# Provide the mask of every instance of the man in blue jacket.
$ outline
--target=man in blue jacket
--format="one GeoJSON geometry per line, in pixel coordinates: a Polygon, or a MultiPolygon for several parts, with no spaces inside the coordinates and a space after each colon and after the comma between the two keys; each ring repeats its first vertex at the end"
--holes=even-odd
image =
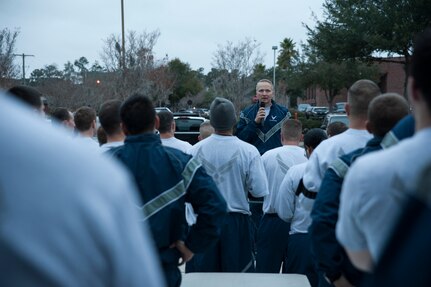
{"type": "MultiPolygon", "coordinates": [[[[338,212],[340,200],[341,188],[343,183],[344,177],[354,160],[364,154],[382,149],[380,144],[385,134],[402,118],[408,114],[409,109],[407,101],[401,96],[397,94],[383,94],[373,99],[370,103],[368,113],[367,130],[375,135],[364,147],[342,156],[334,161],[329,167],[324,176],[311,213],[312,223],[309,229],[311,241],[311,249],[316,261],[319,271],[325,274],[326,280],[336,286],[358,286],[361,280],[362,273],[352,265],[341,246],[337,241],[335,234],[335,229],[338,218],[338,212]]],[[[320,286],[325,286],[326,282],[321,280],[320,286]]]]}
{"type": "Polygon", "coordinates": [[[265,153],[268,150],[282,146],[280,134],[281,126],[284,119],[288,119],[290,115],[287,108],[276,103],[273,99],[273,86],[270,80],[262,79],[256,84],[256,91],[259,102],[243,110],[240,115],[240,120],[237,126],[236,136],[240,139],[253,145],[258,149],[261,155],[265,153]]]}
{"type": "Polygon", "coordinates": [[[136,93],[123,103],[120,113],[123,129],[126,135],[124,145],[111,151],[119,160],[125,164],[133,175],[139,189],[144,204],[141,208],[143,219],[148,221],[157,247],[168,286],[181,286],[181,274],[178,268],[178,262],[181,256],[183,263],[191,259],[195,253],[201,253],[216,243],[220,235],[220,231],[227,212],[226,203],[212,179],[205,171],[199,162],[188,155],[176,149],[162,146],[160,136],[154,133],[160,123],[150,99],[136,93]],[[191,203],[198,217],[196,224],[191,227],[189,231],[185,216],[185,202],[191,203]]]}

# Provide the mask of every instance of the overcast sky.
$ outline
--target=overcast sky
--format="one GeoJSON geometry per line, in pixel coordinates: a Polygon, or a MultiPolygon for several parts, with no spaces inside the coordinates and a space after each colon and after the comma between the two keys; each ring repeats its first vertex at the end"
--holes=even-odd
{"type": "MultiPolygon", "coordinates": [[[[260,51],[265,54],[264,63],[268,68],[273,66],[273,55],[272,46],[277,45],[286,37],[290,37],[298,44],[306,39],[306,31],[302,23],[314,26],[313,12],[321,19],[323,0],[271,0],[267,1],[245,0],[158,0],[154,1],[136,0],[124,0],[125,10],[125,30],[144,31],[149,32],[158,29],[161,35],[154,49],[156,59],[162,59],[167,53],[170,59],[178,58],[182,61],[189,63],[193,69],[204,68],[205,74],[210,70],[213,56],[218,44],[224,45],[228,40],[236,43],[248,37],[261,43],[260,51]]],[[[121,0],[0,0],[0,28],[20,28],[20,34],[17,40],[16,53],[31,54],[35,56],[26,58],[27,78],[31,70],[55,63],[61,71],[67,61],[73,61],[84,55],[92,63],[100,58],[104,40],[112,33],[121,35],[121,0]]],[[[21,58],[16,57],[16,63],[21,66],[21,58]]]]}

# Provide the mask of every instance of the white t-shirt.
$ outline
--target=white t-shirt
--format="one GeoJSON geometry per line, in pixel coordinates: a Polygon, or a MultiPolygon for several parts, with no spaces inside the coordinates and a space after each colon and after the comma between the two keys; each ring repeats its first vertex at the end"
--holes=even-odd
{"type": "Polygon", "coordinates": [[[189,153],[189,149],[193,146],[191,144],[185,141],[180,140],[174,137],[173,137],[165,139],[161,138],[162,145],[174,148],[180,150],[185,153],[189,153]]]}
{"type": "Polygon", "coordinates": [[[419,131],[413,138],[403,140],[398,144],[386,150],[372,153],[356,160],[349,170],[343,184],[340,201],[339,219],[336,230],[337,237],[341,244],[351,251],[368,250],[376,263],[405,201],[406,193],[412,192],[416,187],[417,181],[423,169],[431,163],[431,153],[426,150],[431,144],[431,128],[419,131]]]}
{"type": "Polygon", "coordinates": [[[301,233],[307,233],[311,222],[310,214],[315,201],[306,197],[302,194],[298,196],[295,194],[300,181],[303,176],[307,164],[306,162],[290,168],[280,186],[277,198],[276,199],[275,210],[280,218],[287,222],[291,222],[290,234],[301,233]]]}
{"type": "Polygon", "coordinates": [[[0,286],[46,286],[54,284],[60,286],[163,286],[163,281],[149,230],[139,219],[137,204],[139,200],[135,185],[124,168],[114,161],[77,144],[69,138],[67,132],[48,125],[39,117],[34,116],[31,111],[0,94],[0,132],[6,136],[2,137],[0,153],[0,175],[1,221],[0,244],[2,273],[0,277],[0,286]]]}
{"type": "Polygon", "coordinates": [[[294,165],[306,162],[307,158],[304,149],[300,147],[291,145],[285,145],[274,149],[269,150],[264,154],[262,155],[262,159],[267,177],[268,181],[269,191],[269,195],[264,197],[263,208],[263,213],[274,213],[276,212],[274,208],[275,203],[280,186],[285,176],[287,171],[294,165]]]}
{"type": "Polygon", "coordinates": [[[95,153],[99,153],[103,152],[101,150],[98,142],[92,138],[88,137],[85,137],[78,135],[74,138],[75,142],[76,142],[89,150],[90,150],[95,153]]]}
{"type": "Polygon", "coordinates": [[[125,143],[122,141],[117,141],[115,142],[110,142],[106,143],[101,146],[100,145],[100,150],[102,153],[108,151],[113,148],[120,146],[121,146],[125,143]]]}
{"type": "Polygon", "coordinates": [[[316,148],[311,155],[308,162],[303,179],[304,186],[310,191],[318,192],[325,173],[330,164],[339,157],[357,149],[365,146],[368,141],[373,137],[367,130],[348,129],[348,130],[321,142],[316,148]]]}
{"type": "Polygon", "coordinates": [[[256,147],[252,145],[240,140],[235,136],[223,136],[214,134],[206,139],[195,144],[190,150],[191,154],[200,160],[207,173],[212,176],[227,204],[228,212],[237,212],[246,214],[250,214],[248,199],[248,192],[257,197],[262,197],[268,194],[268,185],[266,176],[261,157],[256,147]]]}

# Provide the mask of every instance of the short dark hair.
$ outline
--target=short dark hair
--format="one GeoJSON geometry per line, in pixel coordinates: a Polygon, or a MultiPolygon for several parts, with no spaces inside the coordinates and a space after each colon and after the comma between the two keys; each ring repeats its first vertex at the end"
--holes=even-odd
{"type": "Polygon", "coordinates": [[[417,87],[421,90],[423,94],[429,110],[431,110],[431,49],[431,27],[428,27],[425,31],[417,36],[414,46],[413,54],[411,59],[410,74],[414,79],[417,87]]]}
{"type": "Polygon", "coordinates": [[[374,98],[381,94],[380,88],[374,82],[370,80],[363,79],[357,81],[349,88],[348,93],[348,102],[350,109],[350,114],[355,117],[367,118],[368,108],[370,102],[374,98]]]}
{"type": "Polygon", "coordinates": [[[376,136],[382,137],[388,132],[403,118],[409,113],[409,105],[406,99],[400,95],[395,93],[387,93],[379,96],[373,99],[370,103],[368,114],[368,119],[373,127],[373,134],[376,136]]]}
{"type": "Polygon", "coordinates": [[[173,118],[173,114],[171,112],[167,111],[162,111],[157,114],[159,118],[160,121],[158,130],[159,130],[160,133],[166,133],[171,131],[171,125],[174,120],[173,118]]]}
{"type": "Polygon", "coordinates": [[[329,124],[326,130],[328,136],[331,137],[339,134],[342,133],[348,129],[348,127],[345,123],[338,121],[337,121],[329,124]]]}
{"type": "Polygon", "coordinates": [[[130,134],[137,134],[151,131],[155,128],[155,123],[156,113],[152,101],[148,97],[141,94],[134,94],[124,101],[121,107],[120,114],[122,122],[125,126],[130,134]]]}
{"type": "Polygon", "coordinates": [[[20,86],[15,86],[11,88],[8,90],[9,94],[13,96],[23,102],[37,109],[40,109],[42,105],[42,95],[39,91],[34,88],[28,86],[24,86],[18,85],[20,86]]]}
{"type": "Polygon", "coordinates": [[[327,135],[325,131],[323,129],[317,128],[312,128],[314,129],[310,129],[304,136],[304,144],[306,147],[310,147],[314,149],[319,145],[322,141],[327,139],[327,135]]]}
{"type": "Polygon", "coordinates": [[[281,132],[282,135],[285,140],[301,140],[302,134],[302,124],[300,121],[293,119],[288,119],[284,121],[283,122],[281,132]]]}
{"type": "Polygon", "coordinates": [[[84,107],[80,107],[75,113],[74,116],[76,129],[81,132],[86,131],[90,129],[91,125],[96,119],[96,113],[94,109],[86,106],[82,106],[84,107]]]}
{"type": "Polygon", "coordinates": [[[69,110],[68,109],[63,107],[60,107],[55,109],[51,116],[52,118],[60,122],[67,121],[71,119],[71,115],[69,110]]]}
{"type": "Polygon", "coordinates": [[[108,100],[102,104],[99,113],[99,119],[100,123],[104,130],[107,135],[111,136],[121,132],[121,122],[120,111],[122,102],[119,100],[108,100]]]}

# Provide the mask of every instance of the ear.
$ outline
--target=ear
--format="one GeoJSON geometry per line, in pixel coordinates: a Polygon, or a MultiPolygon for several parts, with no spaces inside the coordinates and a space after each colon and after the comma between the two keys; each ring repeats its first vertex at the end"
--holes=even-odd
{"type": "Polygon", "coordinates": [[[96,124],[96,120],[93,120],[91,127],[95,130],[96,130],[96,126],[98,126],[96,124]]]}
{"type": "Polygon", "coordinates": [[[414,78],[410,76],[408,79],[408,84],[407,86],[409,99],[413,102],[415,102],[419,101],[420,97],[420,92],[417,86],[416,82],[414,78]]]}
{"type": "Polygon", "coordinates": [[[176,130],[176,124],[174,120],[171,125],[171,131],[175,132],[174,131],[176,130]]]}
{"type": "Polygon", "coordinates": [[[350,113],[350,107],[349,103],[346,103],[345,106],[346,113],[349,117],[350,113]]]}
{"type": "Polygon", "coordinates": [[[156,115],[155,120],[155,127],[154,127],[157,131],[159,128],[160,124],[160,120],[158,116],[159,115],[156,115]]]}
{"type": "Polygon", "coordinates": [[[126,136],[130,134],[129,133],[126,126],[121,122],[120,125],[123,132],[126,136]]]}
{"type": "Polygon", "coordinates": [[[373,123],[368,120],[366,120],[365,125],[367,131],[372,134],[374,133],[374,127],[373,123]]]}

